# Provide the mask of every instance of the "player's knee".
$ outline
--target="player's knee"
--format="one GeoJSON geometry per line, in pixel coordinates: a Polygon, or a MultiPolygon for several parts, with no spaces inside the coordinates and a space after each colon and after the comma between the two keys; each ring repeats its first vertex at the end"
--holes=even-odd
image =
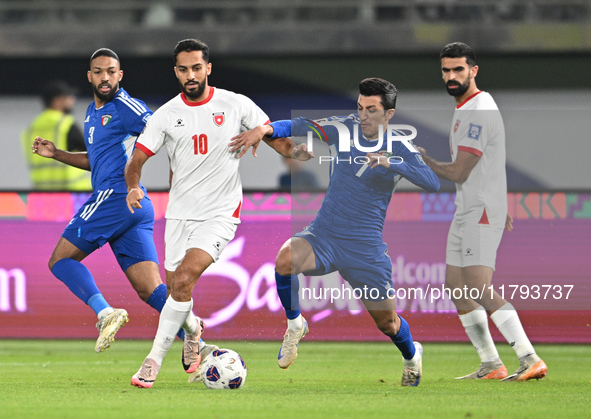
{"type": "Polygon", "coordinates": [[[291,247],[283,247],[279,252],[276,258],[276,270],[279,275],[286,276],[290,276],[292,273],[291,247]]]}
{"type": "Polygon", "coordinates": [[[379,330],[384,334],[391,337],[395,336],[398,333],[400,326],[399,322],[397,323],[394,318],[389,317],[379,320],[376,324],[379,330]]]}
{"type": "Polygon", "coordinates": [[[53,270],[53,266],[61,259],[59,259],[53,255],[52,255],[49,260],[48,263],[48,267],[51,272],[53,270]]]}
{"type": "Polygon", "coordinates": [[[138,295],[142,301],[146,302],[150,297],[153,291],[149,291],[149,289],[144,287],[145,288],[139,288],[141,289],[136,288],[136,291],[138,295]]]}
{"type": "Polygon", "coordinates": [[[188,270],[177,270],[173,278],[173,283],[171,291],[171,294],[174,299],[178,301],[185,301],[187,297],[190,298],[195,284],[199,276],[188,270]]]}

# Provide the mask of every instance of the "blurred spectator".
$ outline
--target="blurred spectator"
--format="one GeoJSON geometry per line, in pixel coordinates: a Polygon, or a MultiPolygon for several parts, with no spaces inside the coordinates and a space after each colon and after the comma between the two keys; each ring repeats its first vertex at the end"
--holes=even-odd
{"type": "Polygon", "coordinates": [[[90,172],[69,166],[52,159],[47,159],[32,153],[31,147],[36,137],[41,137],[54,143],[57,148],[73,152],[86,151],[83,131],[75,124],[74,117],[70,114],[75,102],[75,89],[62,81],[54,81],[47,84],[43,90],[42,97],[45,108],[43,112],[36,117],[28,128],[23,132],[21,137],[22,145],[30,170],[31,181],[35,190],[55,190],[88,191],[92,190],[90,172]]]}
{"type": "Polygon", "coordinates": [[[310,171],[303,169],[301,165],[305,162],[295,159],[287,158],[283,158],[284,163],[288,167],[288,171],[280,176],[279,181],[279,186],[281,190],[296,192],[319,189],[319,186],[315,174],[310,171]]]}

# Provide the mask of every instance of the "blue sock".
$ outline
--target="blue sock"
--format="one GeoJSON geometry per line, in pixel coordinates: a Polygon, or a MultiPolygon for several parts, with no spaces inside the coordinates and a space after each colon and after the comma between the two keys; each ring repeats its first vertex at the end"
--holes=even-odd
{"type": "Polygon", "coordinates": [[[295,319],[300,315],[301,311],[300,311],[298,294],[299,288],[299,280],[297,275],[287,276],[280,275],[275,270],[275,275],[277,292],[282,304],[285,309],[287,318],[290,319],[295,319]]]}
{"type": "Polygon", "coordinates": [[[416,350],[411,333],[409,327],[408,323],[399,315],[401,325],[398,333],[394,337],[390,337],[393,342],[398,348],[402,354],[403,358],[408,360],[413,358],[415,354],[416,350]]]}
{"type": "Polygon", "coordinates": [[[165,284],[161,284],[157,287],[156,287],[150,296],[147,300],[146,303],[159,312],[161,312],[166,302],[167,296],[167,288],[165,284]]]}
{"type": "Polygon", "coordinates": [[[110,307],[110,306],[106,301],[103,296],[99,293],[92,296],[88,299],[87,303],[93,310],[97,315],[104,309],[110,307]]]}
{"type": "MultiPolygon", "coordinates": [[[[149,305],[160,313],[165,305],[167,297],[167,286],[164,284],[160,284],[152,293],[146,302],[149,305]]],[[[185,336],[185,331],[181,328],[177,334],[178,337],[183,341],[185,336]]]]}
{"type": "Polygon", "coordinates": [[[52,269],[52,273],[60,280],[80,299],[86,304],[89,304],[97,315],[104,308],[110,307],[101,294],[97,287],[90,271],[81,263],[70,258],[65,258],[55,263],[52,269]],[[94,297],[91,302],[91,297],[94,297]]]}

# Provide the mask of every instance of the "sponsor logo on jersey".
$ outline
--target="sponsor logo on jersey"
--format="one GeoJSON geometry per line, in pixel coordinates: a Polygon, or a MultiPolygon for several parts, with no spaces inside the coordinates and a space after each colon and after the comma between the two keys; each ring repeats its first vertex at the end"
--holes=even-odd
{"type": "Polygon", "coordinates": [[[219,127],[223,125],[225,121],[225,117],[224,112],[217,112],[212,114],[214,124],[219,127]]]}
{"type": "Polygon", "coordinates": [[[455,124],[454,129],[454,133],[456,133],[458,129],[460,124],[460,120],[458,119],[455,124]]]}
{"type": "Polygon", "coordinates": [[[107,125],[112,119],[112,115],[108,114],[101,116],[101,123],[103,127],[107,125]]]}
{"type": "Polygon", "coordinates": [[[179,118],[180,119],[177,119],[175,127],[182,127],[184,126],[183,121],[183,120],[179,118]]]}
{"type": "Polygon", "coordinates": [[[474,139],[474,140],[478,141],[482,130],[482,126],[473,124],[470,124],[468,131],[468,138],[474,139]]]}

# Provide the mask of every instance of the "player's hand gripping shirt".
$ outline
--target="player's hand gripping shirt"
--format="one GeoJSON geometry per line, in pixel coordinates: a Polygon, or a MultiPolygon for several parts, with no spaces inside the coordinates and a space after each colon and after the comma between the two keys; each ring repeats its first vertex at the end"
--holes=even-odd
{"type": "Polygon", "coordinates": [[[150,156],[154,155],[165,144],[173,174],[166,219],[206,220],[219,216],[234,217],[238,223],[242,196],[241,182],[238,170],[239,165],[238,152],[230,152],[228,145],[231,138],[247,130],[268,122],[268,117],[257,105],[245,96],[221,89],[210,87],[210,95],[201,102],[189,102],[182,93],[177,96],[158,109],[150,120],[135,146],[150,156]]]}
{"type": "Polygon", "coordinates": [[[152,112],[141,100],[131,98],[125,90],[120,88],[114,97],[102,107],[97,109],[94,101],[88,106],[84,123],[84,133],[86,146],[92,174],[92,184],[94,191],[111,189],[116,193],[128,193],[124,178],[124,169],[132,150],[136,138],[142,131],[152,112]]]}
{"type": "MultiPolygon", "coordinates": [[[[353,233],[381,239],[386,211],[392,195],[401,176],[427,191],[434,192],[438,190],[440,184],[436,175],[424,162],[419,152],[414,147],[411,142],[407,142],[413,152],[400,141],[393,141],[391,163],[388,169],[382,166],[370,169],[366,162],[366,151],[359,150],[355,147],[353,139],[356,133],[361,147],[375,147],[377,140],[370,141],[363,136],[358,115],[352,114],[346,117],[332,117],[325,120],[311,121],[304,118],[299,118],[288,121],[278,121],[271,124],[274,128],[273,138],[288,136],[306,136],[309,131],[321,133],[321,139],[327,141],[332,158],[330,165],[330,181],[326,196],[314,222],[314,226],[323,226],[338,236],[348,237],[353,233]],[[348,152],[340,149],[339,142],[339,129],[331,125],[324,125],[328,122],[338,122],[346,127],[350,148],[348,152]]],[[[385,156],[387,149],[387,132],[379,152],[385,156]]],[[[394,130],[393,135],[399,136],[405,134],[394,130]]]]}
{"type": "Polygon", "coordinates": [[[506,157],[505,148],[505,134],[503,120],[496,104],[489,93],[480,91],[456,107],[451,127],[450,142],[452,161],[456,160],[458,151],[464,151],[480,156],[479,160],[472,170],[466,181],[460,184],[456,183],[457,192],[455,201],[456,209],[455,218],[461,223],[468,221],[491,225],[502,228],[505,224],[507,211],[507,186],[505,164],[506,157]]]}

